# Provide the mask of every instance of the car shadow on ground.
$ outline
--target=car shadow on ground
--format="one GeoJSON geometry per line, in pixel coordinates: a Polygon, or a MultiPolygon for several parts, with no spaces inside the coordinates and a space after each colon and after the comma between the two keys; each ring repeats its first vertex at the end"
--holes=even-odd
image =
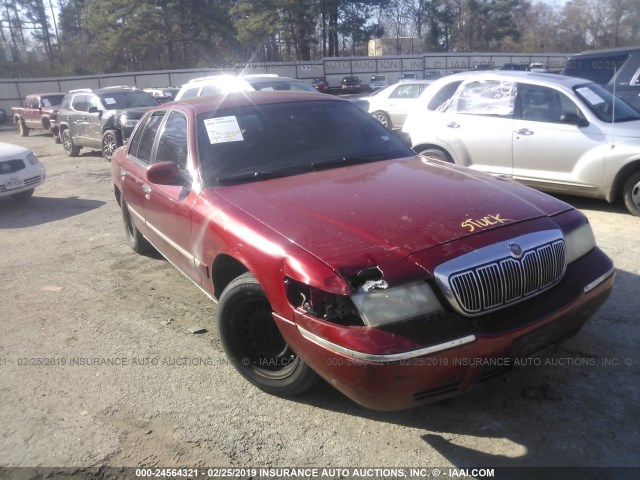
{"type": "Polygon", "coordinates": [[[595,199],[591,198],[566,195],[555,194],[554,197],[571,205],[580,210],[590,210],[609,213],[625,214],[632,218],[632,216],[626,208],[623,201],[619,198],[613,203],[610,203],[602,199],[595,199]]]}
{"type": "Polygon", "coordinates": [[[7,229],[26,228],[56,221],[75,216],[103,206],[106,202],[76,197],[58,198],[39,196],[36,191],[36,195],[26,200],[13,200],[9,198],[0,198],[0,229],[7,229]]]}
{"type": "MultiPolygon", "coordinates": [[[[636,409],[632,399],[639,395],[640,389],[635,382],[624,381],[637,374],[640,361],[635,344],[638,335],[637,316],[638,302],[628,301],[629,307],[622,310],[615,308],[640,290],[640,276],[621,270],[616,270],[616,282],[610,298],[576,336],[563,343],[550,352],[548,359],[578,359],[579,366],[559,365],[522,366],[484,386],[453,398],[407,410],[392,412],[373,411],[356,404],[323,381],[307,394],[290,400],[318,408],[385,423],[418,429],[418,437],[455,467],[531,467],[599,465],[634,465],[637,460],[629,453],[636,447],[628,445],[619,449],[605,449],[597,441],[618,434],[623,437],[635,436],[635,446],[640,445],[640,434],[631,433],[633,426],[628,426],[630,411],[636,409]],[[604,366],[609,358],[616,358],[616,365],[604,366]]],[[[518,472],[518,478],[540,478],[541,473],[518,472]]]]}

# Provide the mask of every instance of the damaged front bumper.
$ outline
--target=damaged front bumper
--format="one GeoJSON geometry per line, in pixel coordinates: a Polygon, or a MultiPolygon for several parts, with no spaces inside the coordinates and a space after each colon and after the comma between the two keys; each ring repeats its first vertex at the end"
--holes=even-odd
{"type": "Polygon", "coordinates": [[[535,354],[574,335],[608,298],[614,282],[614,269],[611,261],[597,246],[588,254],[568,265],[563,280],[552,289],[515,306],[490,314],[474,318],[463,317],[449,307],[438,318],[418,319],[385,328],[358,326],[341,326],[312,316],[300,309],[294,309],[292,321],[279,315],[274,316],[288,344],[324,379],[357,403],[376,410],[398,410],[440,400],[469,390],[512,369],[519,359],[535,354]]]}

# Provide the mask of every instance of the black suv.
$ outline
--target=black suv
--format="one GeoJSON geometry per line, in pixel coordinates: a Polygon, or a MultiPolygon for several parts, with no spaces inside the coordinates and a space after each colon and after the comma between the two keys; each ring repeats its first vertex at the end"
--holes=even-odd
{"type": "Polygon", "coordinates": [[[57,115],[60,135],[65,152],[70,156],[77,156],[81,147],[100,148],[105,159],[110,160],[116,148],[123,145],[130,135],[133,129],[145,112],[151,107],[159,105],[158,101],[144,91],[129,87],[108,87],[103,89],[96,90],[84,89],[70,91],[64,98],[57,115]]]}
{"type": "Polygon", "coordinates": [[[569,76],[585,78],[602,85],[635,107],[640,110],[640,47],[631,47],[588,51],[569,57],[562,73],[569,76]]]}

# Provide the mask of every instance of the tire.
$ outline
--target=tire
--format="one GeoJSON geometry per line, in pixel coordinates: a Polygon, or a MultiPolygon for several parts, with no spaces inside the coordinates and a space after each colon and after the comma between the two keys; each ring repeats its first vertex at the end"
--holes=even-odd
{"type": "Polygon", "coordinates": [[[418,155],[430,157],[446,162],[450,163],[454,163],[450,155],[445,151],[441,149],[434,147],[427,148],[417,151],[418,155]]]}
{"type": "Polygon", "coordinates": [[[29,189],[31,190],[24,191],[14,194],[11,195],[11,199],[12,198],[16,200],[24,200],[28,199],[33,196],[35,189],[29,189]]]}
{"type": "Polygon", "coordinates": [[[314,386],[320,377],[287,345],[272,316],[272,308],[264,291],[252,273],[248,272],[234,279],[222,292],[217,311],[217,320],[221,341],[226,354],[240,374],[253,384],[265,392],[279,396],[290,396],[302,394],[314,386]]]}
{"type": "Polygon", "coordinates": [[[123,198],[121,201],[121,207],[126,239],[131,249],[138,254],[143,254],[151,250],[153,247],[144,237],[134,224],[126,203],[123,198]]]}
{"type": "Polygon", "coordinates": [[[61,131],[61,139],[64,151],[67,155],[71,157],[75,157],[79,155],[80,148],[74,145],[71,135],[68,128],[61,131]]]}
{"type": "Polygon", "coordinates": [[[103,135],[102,140],[102,152],[103,156],[107,161],[111,161],[113,154],[118,147],[122,146],[122,142],[119,137],[118,132],[114,130],[106,130],[103,135]]]}
{"type": "Polygon", "coordinates": [[[626,207],[630,213],[636,216],[640,216],[640,171],[630,176],[625,183],[623,189],[623,196],[626,207]]]}
{"type": "Polygon", "coordinates": [[[389,116],[386,112],[382,111],[376,111],[372,113],[372,117],[373,115],[383,126],[392,131],[393,127],[391,120],[389,116]]]}
{"type": "Polygon", "coordinates": [[[29,136],[30,131],[29,127],[26,126],[23,120],[19,119],[17,123],[17,126],[20,136],[25,137],[29,136]]]}

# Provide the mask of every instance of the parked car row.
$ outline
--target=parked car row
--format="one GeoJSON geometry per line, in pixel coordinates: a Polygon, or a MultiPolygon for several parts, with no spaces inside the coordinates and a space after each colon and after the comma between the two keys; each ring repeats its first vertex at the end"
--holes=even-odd
{"type": "Polygon", "coordinates": [[[94,90],[90,89],[76,89],[66,93],[36,94],[27,96],[23,106],[12,108],[13,120],[21,135],[28,136],[31,129],[45,130],[51,133],[57,143],[61,143],[65,152],[70,156],[77,156],[82,148],[99,149],[106,160],[110,160],[115,150],[126,143],[133,129],[143,115],[149,108],[178,99],[225,92],[244,91],[298,91],[317,92],[315,88],[299,80],[275,75],[247,75],[240,77],[225,75],[216,75],[194,79],[179,88],[150,88],[143,90],[127,86],[113,86],[94,90]]]}

